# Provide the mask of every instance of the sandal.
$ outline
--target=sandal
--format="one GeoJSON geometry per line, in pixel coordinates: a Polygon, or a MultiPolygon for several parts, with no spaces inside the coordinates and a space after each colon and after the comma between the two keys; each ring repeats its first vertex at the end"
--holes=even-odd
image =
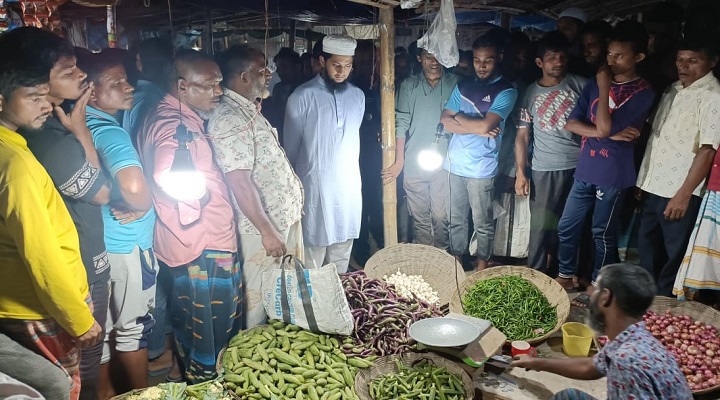
{"type": "Polygon", "coordinates": [[[589,307],[590,303],[590,297],[591,296],[586,293],[580,293],[576,298],[572,300],[571,305],[572,306],[580,308],[586,309],[589,307]]]}
{"type": "Polygon", "coordinates": [[[180,383],[184,382],[182,375],[181,375],[177,377],[172,377],[168,374],[165,379],[167,381],[165,382],[174,383],[180,383]]]}

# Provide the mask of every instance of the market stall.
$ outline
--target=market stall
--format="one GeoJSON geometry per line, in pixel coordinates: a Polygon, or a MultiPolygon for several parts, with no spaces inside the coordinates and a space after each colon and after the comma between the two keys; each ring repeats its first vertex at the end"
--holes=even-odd
{"type": "MultiPolygon", "coordinates": [[[[496,267],[466,277],[449,255],[426,246],[401,244],[387,248],[370,260],[368,270],[338,275],[352,321],[352,332],[348,335],[330,334],[311,330],[278,320],[239,333],[222,352],[218,361],[219,379],[199,385],[168,384],[124,395],[117,399],[363,399],[473,399],[478,391],[487,399],[546,399],[566,388],[578,388],[600,399],[605,398],[606,380],[578,381],[548,373],[507,368],[507,362],[518,342],[528,343],[535,357],[567,358],[561,327],[567,322],[584,322],[584,310],[571,309],[567,293],[552,279],[525,267],[496,267]],[[457,272],[459,281],[447,284],[457,272]]],[[[697,303],[658,298],[644,318],[648,328],[678,360],[695,395],[706,395],[718,389],[720,339],[716,328],[720,323],[720,313],[697,303]]],[[[586,355],[592,355],[604,346],[602,338],[592,337],[586,355]]]]}

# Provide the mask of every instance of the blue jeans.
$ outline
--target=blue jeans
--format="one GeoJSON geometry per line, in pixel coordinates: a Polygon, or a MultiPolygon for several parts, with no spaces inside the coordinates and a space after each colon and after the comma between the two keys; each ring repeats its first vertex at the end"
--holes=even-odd
{"type": "Polygon", "coordinates": [[[595,247],[594,269],[592,277],[594,283],[602,266],[620,262],[617,247],[617,224],[623,197],[627,189],[597,186],[576,179],[571,190],[558,226],[559,246],[558,252],[559,272],[558,277],[571,279],[577,271],[578,248],[583,226],[588,215],[592,208],[592,234],[595,247]]]}
{"type": "Polygon", "coordinates": [[[492,254],[495,230],[495,222],[493,218],[493,198],[494,178],[481,179],[463,177],[450,173],[449,184],[449,227],[450,253],[454,255],[462,255],[469,251],[469,229],[468,212],[471,211],[475,238],[477,245],[477,260],[489,260],[492,254]]]}

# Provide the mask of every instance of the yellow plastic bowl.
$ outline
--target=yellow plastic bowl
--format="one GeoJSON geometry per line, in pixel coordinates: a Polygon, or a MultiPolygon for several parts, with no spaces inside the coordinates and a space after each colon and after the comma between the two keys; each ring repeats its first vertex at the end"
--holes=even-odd
{"type": "Polygon", "coordinates": [[[574,322],[569,322],[562,325],[563,341],[563,351],[567,356],[574,357],[587,357],[595,334],[593,330],[585,324],[574,322]]]}

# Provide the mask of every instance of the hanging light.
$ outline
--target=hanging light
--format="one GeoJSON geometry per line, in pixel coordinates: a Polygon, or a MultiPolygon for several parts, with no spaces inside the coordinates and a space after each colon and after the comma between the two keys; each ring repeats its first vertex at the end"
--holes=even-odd
{"type": "Polygon", "coordinates": [[[418,155],[418,163],[423,170],[428,171],[435,171],[440,169],[443,165],[444,157],[443,150],[440,144],[440,140],[446,136],[443,132],[444,130],[444,126],[441,122],[436,128],[435,139],[430,148],[421,151],[418,155]]]}
{"type": "Polygon", "coordinates": [[[188,132],[187,127],[181,123],[177,128],[174,138],[178,141],[178,146],[176,150],[171,168],[165,172],[161,180],[163,190],[175,199],[182,201],[192,201],[200,199],[206,195],[206,187],[204,175],[196,169],[191,157],[189,149],[189,144],[193,139],[192,133],[188,132]]]}

